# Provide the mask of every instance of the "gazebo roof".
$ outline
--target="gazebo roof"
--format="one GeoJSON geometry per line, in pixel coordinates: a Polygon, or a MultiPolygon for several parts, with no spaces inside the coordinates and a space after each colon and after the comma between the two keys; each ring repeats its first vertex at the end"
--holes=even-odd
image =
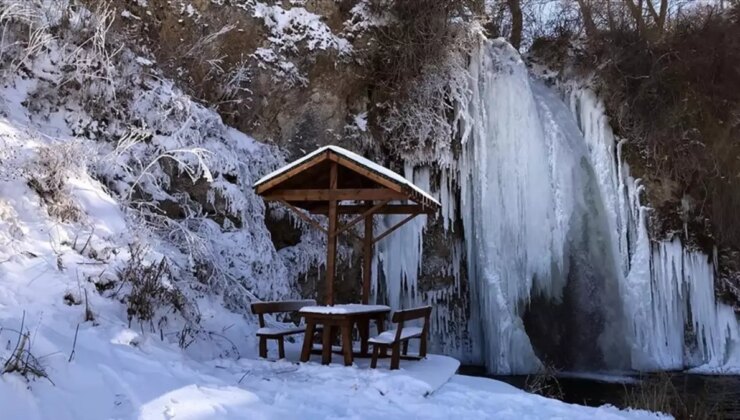
{"type": "Polygon", "coordinates": [[[364,235],[359,239],[363,242],[362,300],[365,305],[369,300],[372,265],[373,245],[387,236],[418,215],[434,213],[441,207],[437,200],[402,176],[367,159],[337,146],[325,146],[267,175],[254,184],[255,192],[266,200],[282,202],[301,218],[327,234],[326,285],[326,302],[332,306],[334,302],[333,286],[337,251],[337,236],[345,232],[357,236],[351,228],[360,222],[364,223],[364,235]],[[373,215],[402,214],[408,215],[378,235],[374,230],[373,215]],[[326,227],[317,222],[310,214],[326,215],[328,219],[326,227]],[[340,223],[339,215],[359,215],[346,223],[340,223]],[[407,202],[390,204],[399,200],[407,202]]]}
{"type": "MultiPolygon", "coordinates": [[[[321,209],[330,199],[343,200],[413,200],[426,212],[433,212],[439,209],[440,203],[429,194],[399,174],[346,149],[331,145],[322,147],[311,153],[264,176],[254,184],[256,192],[268,199],[272,197],[312,212],[321,213],[316,209],[321,209]],[[329,183],[329,166],[335,161],[339,166],[337,192],[330,196],[327,190],[329,183]]],[[[386,212],[396,212],[389,208],[386,212]]]]}

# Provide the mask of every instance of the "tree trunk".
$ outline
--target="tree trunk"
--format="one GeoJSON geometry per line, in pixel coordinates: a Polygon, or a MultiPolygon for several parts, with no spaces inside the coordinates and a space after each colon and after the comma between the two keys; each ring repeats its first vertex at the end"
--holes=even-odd
{"type": "Polygon", "coordinates": [[[642,2],[637,4],[631,0],[625,0],[625,4],[626,4],[635,22],[636,27],[639,34],[645,35],[645,24],[642,12],[642,2]]]}
{"type": "Polygon", "coordinates": [[[597,29],[593,19],[592,6],[591,8],[590,0],[577,0],[582,16],[586,34],[589,39],[593,38],[597,31],[597,29]]]}
{"type": "Polygon", "coordinates": [[[512,27],[510,39],[511,44],[518,50],[521,44],[523,27],[523,16],[521,7],[520,0],[507,0],[508,7],[509,7],[512,18],[512,27]]]}

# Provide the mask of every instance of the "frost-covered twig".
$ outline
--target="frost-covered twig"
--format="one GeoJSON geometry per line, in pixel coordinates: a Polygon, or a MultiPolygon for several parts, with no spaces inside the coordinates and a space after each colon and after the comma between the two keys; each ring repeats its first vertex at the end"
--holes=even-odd
{"type": "Polygon", "coordinates": [[[33,57],[46,48],[53,38],[48,32],[48,28],[43,26],[35,28],[29,27],[29,31],[28,40],[21,56],[13,60],[8,71],[12,74],[17,72],[22,66],[26,64],[29,59],[33,57]]]}
{"type": "Polygon", "coordinates": [[[67,362],[71,362],[73,360],[75,353],[77,340],[79,329],[80,324],[78,323],[76,327],[75,334],[74,336],[72,349],[70,355],[67,362]]]}
{"type": "Polygon", "coordinates": [[[195,147],[197,148],[187,148],[170,150],[161,154],[153,159],[142,171],[131,186],[126,200],[131,201],[132,194],[141,180],[156,163],[165,158],[171,159],[178,163],[180,169],[184,171],[189,177],[194,182],[201,178],[205,178],[207,181],[212,182],[213,178],[209,169],[205,162],[204,156],[210,153],[207,149],[195,147]],[[176,156],[179,154],[189,154],[195,156],[198,161],[197,170],[192,168],[181,159],[176,156]]]}
{"type": "MultiPolygon", "coordinates": [[[[37,358],[31,353],[31,335],[29,331],[24,332],[25,326],[25,310],[23,312],[20,330],[17,331],[18,335],[18,339],[15,347],[3,364],[1,374],[12,373],[18,373],[26,378],[30,375],[46,378],[50,383],[54,384],[46,372],[37,358]]],[[[10,328],[5,330],[12,331],[10,328]]]]}

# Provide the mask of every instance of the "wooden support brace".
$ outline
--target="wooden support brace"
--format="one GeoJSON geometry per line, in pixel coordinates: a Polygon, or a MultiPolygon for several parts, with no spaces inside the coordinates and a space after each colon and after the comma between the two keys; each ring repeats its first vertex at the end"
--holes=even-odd
{"type": "Polygon", "coordinates": [[[361,221],[365,220],[367,216],[371,216],[371,215],[384,207],[390,200],[386,200],[372,207],[348,223],[337,230],[336,235],[338,235],[346,231],[350,228],[357,224],[361,221]]]}
{"type": "Polygon", "coordinates": [[[326,234],[328,233],[328,230],[322,226],[315,220],[299,209],[292,205],[286,201],[281,199],[279,202],[286,206],[299,216],[300,218],[313,226],[326,234]]]}
{"type": "Polygon", "coordinates": [[[410,215],[401,221],[397,223],[381,234],[375,238],[373,239],[373,243],[377,243],[379,241],[383,239],[396,230],[411,220],[419,214],[420,213],[415,213],[410,215]]]}

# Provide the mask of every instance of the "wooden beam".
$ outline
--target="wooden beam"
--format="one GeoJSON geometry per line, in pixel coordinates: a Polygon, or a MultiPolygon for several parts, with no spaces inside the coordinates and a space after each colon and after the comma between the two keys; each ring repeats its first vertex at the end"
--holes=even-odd
{"type": "Polygon", "coordinates": [[[328,189],[280,189],[272,191],[262,197],[266,200],[277,201],[281,200],[290,201],[331,201],[354,200],[395,200],[408,199],[408,195],[387,189],[377,188],[369,189],[336,189],[332,190],[328,189]]]}
{"type": "Polygon", "coordinates": [[[283,200],[278,200],[283,204],[289,208],[295,213],[303,220],[315,227],[326,234],[328,234],[328,230],[322,226],[315,220],[310,217],[302,211],[289,203],[283,200]]]}
{"type": "Polygon", "coordinates": [[[417,212],[416,214],[412,214],[407,217],[401,221],[391,227],[384,232],[373,240],[373,244],[383,239],[396,230],[411,220],[419,214],[417,212]]]}
{"type": "Polygon", "coordinates": [[[348,223],[340,228],[336,233],[337,236],[355,225],[366,218],[369,215],[372,219],[372,214],[376,213],[379,210],[387,204],[389,200],[386,200],[378,204],[369,208],[365,212],[348,223]]]}
{"type": "Polygon", "coordinates": [[[375,171],[368,168],[350,159],[335,153],[330,153],[329,159],[340,164],[345,167],[385,187],[398,192],[403,192],[403,185],[388,179],[375,171]]]}
{"type": "MultiPolygon", "coordinates": [[[[363,250],[363,265],[362,300],[363,305],[369,303],[370,288],[372,268],[373,248],[373,220],[372,213],[368,215],[364,215],[364,227],[363,250]]],[[[372,203],[366,202],[367,206],[372,203]]]]}
{"type": "MultiPolygon", "coordinates": [[[[433,214],[435,210],[426,206],[415,204],[388,204],[373,213],[375,214],[405,214],[420,213],[433,214]]],[[[337,210],[338,214],[363,214],[373,206],[370,205],[338,205],[337,210]]],[[[324,215],[328,214],[328,207],[325,205],[316,205],[318,206],[308,208],[309,213],[314,214],[319,214],[324,215]]]]}
{"type": "Polygon", "coordinates": [[[430,200],[416,191],[408,185],[399,183],[389,179],[377,172],[368,168],[357,162],[338,154],[332,152],[329,156],[329,160],[338,162],[343,166],[377,183],[397,192],[402,193],[407,197],[405,198],[419,203],[428,208],[425,212],[432,213],[438,210],[440,206],[430,200]]]}
{"type": "MultiPolygon", "coordinates": [[[[337,200],[330,200],[328,215],[329,220],[328,225],[327,243],[326,280],[326,303],[331,306],[334,306],[333,286],[335,275],[336,245],[337,241],[336,235],[337,221],[337,200]]],[[[332,162],[330,170],[329,190],[333,193],[336,189],[338,184],[337,177],[338,170],[336,162],[332,162]]]]}
{"type": "Polygon", "coordinates": [[[302,163],[295,167],[255,187],[255,192],[259,195],[283,182],[297,174],[306,170],[325,160],[329,157],[328,151],[316,156],[307,161],[302,163]]]}

